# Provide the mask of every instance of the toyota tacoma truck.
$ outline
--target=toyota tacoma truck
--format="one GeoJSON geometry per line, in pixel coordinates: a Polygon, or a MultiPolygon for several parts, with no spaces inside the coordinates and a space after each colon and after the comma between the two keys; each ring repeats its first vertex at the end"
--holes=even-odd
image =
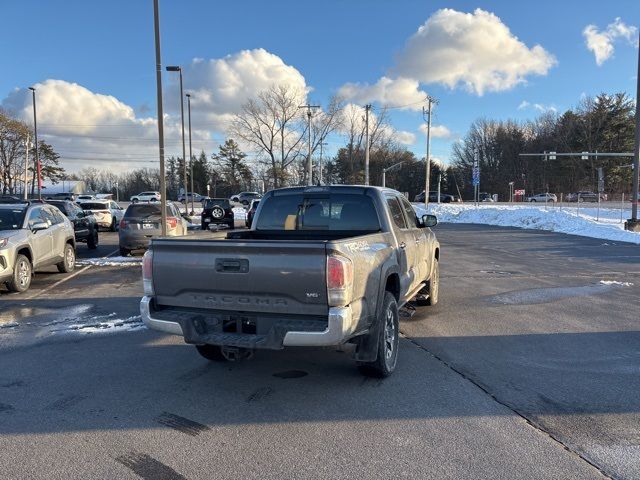
{"type": "Polygon", "coordinates": [[[337,347],[349,343],[362,374],[381,377],[390,375],[396,367],[399,339],[399,308],[416,297],[417,304],[434,305],[438,300],[440,246],[431,229],[438,221],[431,215],[417,216],[412,206],[402,194],[391,189],[357,186],[316,186],[287,188],[268,192],[259,203],[251,230],[229,232],[224,240],[155,238],[143,259],[143,281],[145,294],[140,305],[143,320],[149,328],[182,336],[186,343],[194,345],[202,356],[213,361],[236,360],[248,357],[257,349],[281,349],[285,347],[337,347]]]}

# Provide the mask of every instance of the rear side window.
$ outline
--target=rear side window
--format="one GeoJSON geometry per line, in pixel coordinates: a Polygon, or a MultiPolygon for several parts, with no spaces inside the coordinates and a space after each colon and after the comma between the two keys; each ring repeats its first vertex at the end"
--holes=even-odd
{"type": "Polygon", "coordinates": [[[393,197],[387,197],[387,202],[393,222],[399,228],[403,229],[407,228],[402,210],[399,203],[397,198],[393,197]]]}
{"type": "Polygon", "coordinates": [[[371,232],[380,231],[378,216],[371,198],[361,194],[339,194],[327,196],[306,196],[302,194],[292,194],[294,195],[272,196],[263,205],[256,226],[256,230],[308,230],[364,231],[371,232]]]}

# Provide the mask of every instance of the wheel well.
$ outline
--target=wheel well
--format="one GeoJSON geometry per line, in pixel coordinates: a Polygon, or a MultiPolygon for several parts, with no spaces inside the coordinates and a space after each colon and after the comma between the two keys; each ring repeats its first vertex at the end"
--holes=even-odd
{"type": "Polygon", "coordinates": [[[399,302],[400,295],[400,285],[399,276],[395,273],[394,273],[387,277],[385,288],[385,291],[390,291],[399,302]]]}
{"type": "Polygon", "coordinates": [[[17,254],[21,254],[28,258],[31,263],[33,264],[33,261],[31,253],[29,249],[25,247],[22,247],[17,253],[17,254]]]}
{"type": "Polygon", "coordinates": [[[439,260],[439,248],[436,248],[435,251],[435,255],[434,255],[436,260],[439,260]]]}
{"type": "Polygon", "coordinates": [[[67,239],[66,243],[71,245],[71,246],[75,248],[75,240],[71,238],[67,239]]]}

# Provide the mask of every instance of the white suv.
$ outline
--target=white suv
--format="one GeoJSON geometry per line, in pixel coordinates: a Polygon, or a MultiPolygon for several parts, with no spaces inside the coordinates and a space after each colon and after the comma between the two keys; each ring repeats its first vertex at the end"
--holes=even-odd
{"type": "Polygon", "coordinates": [[[116,231],[121,220],[124,215],[124,211],[116,202],[109,200],[95,200],[93,201],[87,201],[80,204],[81,208],[86,212],[93,214],[96,219],[96,223],[99,227],[106,228],[114,232],[116,231]]]}
{"type": "Polygon", "coordinates": [[[160,201],[161,197],[160,192],[151,191],[147,191],[131,197],[130,201],[133,203],[144,202],[156,202],[160,201]]]}

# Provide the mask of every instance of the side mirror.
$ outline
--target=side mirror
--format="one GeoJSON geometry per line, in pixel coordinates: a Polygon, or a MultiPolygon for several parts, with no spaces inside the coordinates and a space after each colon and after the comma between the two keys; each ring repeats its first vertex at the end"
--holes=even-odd
{"type": "Polygon", "coordinates": [[[424,214],[421,219],[423,228],[431,227],[435,227],[438,223],[437,218],[435,215],[428,214],[424,214]]]}
{"type": "Polygon", "coordinates": [[[49,228],[49,224],[45,222],[38,222],[34,224],[33,224],[31,228],[33,232],[35,232],[48,229],[49,228]]]}

